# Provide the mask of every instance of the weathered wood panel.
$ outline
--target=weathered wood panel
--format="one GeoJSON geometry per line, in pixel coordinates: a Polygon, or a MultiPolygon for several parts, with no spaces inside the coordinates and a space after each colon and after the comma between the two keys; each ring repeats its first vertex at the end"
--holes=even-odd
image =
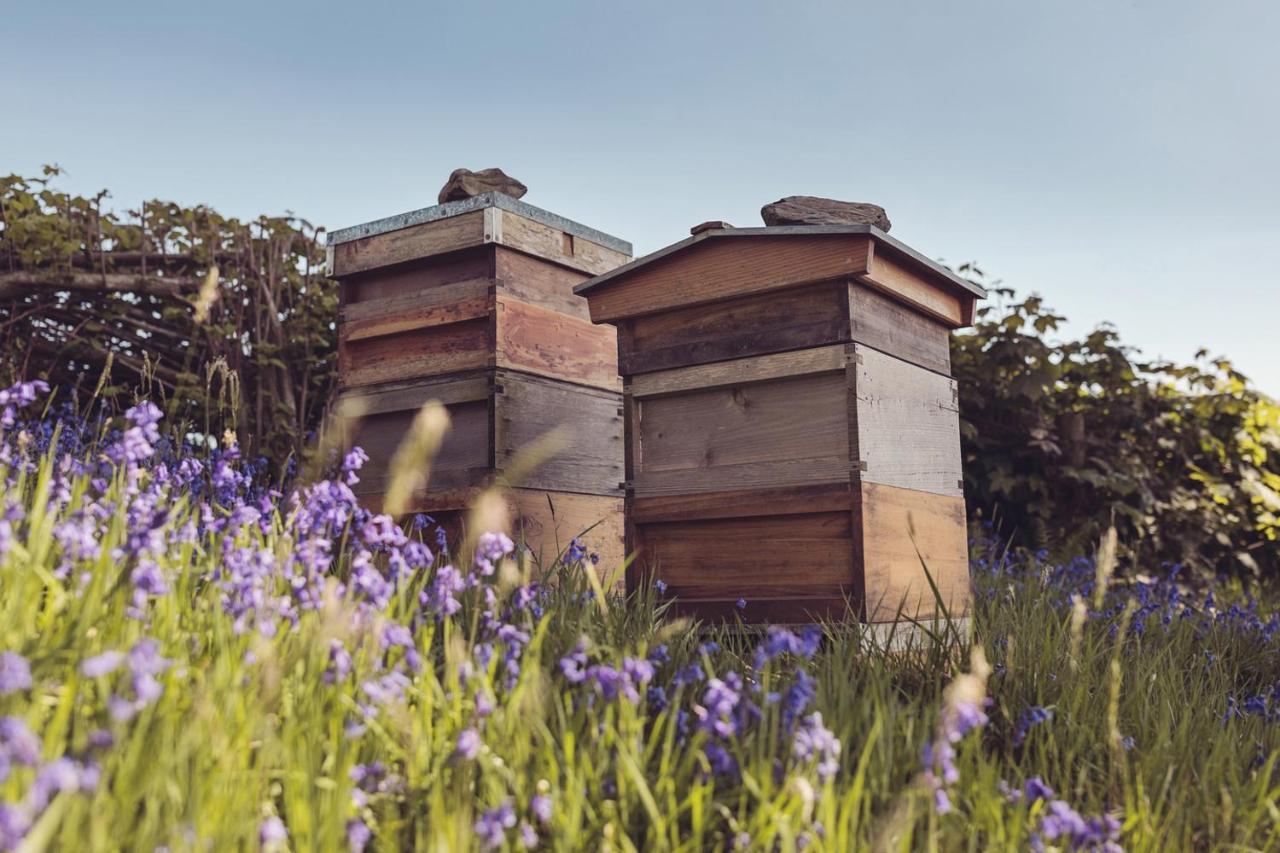
{"type": "Polygon", "coordinates": [[[607,272],[631,260],[630,255],[597,244],[584,238],[499,208],[489,208],[484,212],[490,216],[490,235],[494,242],[594,275],[607,272]]]}
{"type": "Polygon", "coordinates": [[[523,540],[540,566],[546,567],[567,548],[574,537],[580,537],[590,553],[596,553],[599,558],[596,568],[602,579],[618,585],[623,582],[623,514],[622,497],[587,495],[563,492],[522,489],[514,489],[510,492],[514,515],[513,529],[523,540]]]}
{"type": "Polygon", "coordinates": [[[871,252],[869,269],[860,276],[860,280],[910,304],[914,307],[946,323],[953,329],[970,323],[974,297],[970,295],[961,296],[958,292],[938,287],[911,266],[896,259],[883,250],[871,252]]]}
{"type": "Polygon", "coordinates": [[[743,609],[738,607],[737,599],[703,600],[676,599],[670,612],[675,616],[683,616],[711,623],[733,623],[739,619],[746,624],[765,623],[776,625],[797,624],[858,618],[858,602],[840,597],[817,597],[813,598],[777,598],[748,601],[743,609]]]}
{"type": "Polygon", "coordinates": [[[438,286],[390,298],[365,301],[344,306],[340,313],[340,339],[347,342],[487,317],[494,307],[493,285],[491,280],[479,279],[438,286]]]}
{"type": "Polygon", "coordinates": [[[843,372],[820,374],[648,398],[638,401],[639,458],[634,461],[636,495],[712,491],[838,481],[848,473],[847,395],[843,372]]]}
{"type": "Polygon", "coordinates": [[[846,358],[845,345],[836,345],[753,357],[653,372],[631,377],[630,393],[637,398],[695,390],[707,390],[730,385],[740,385],[844,369],[846,358]]]}
{"type": "Polygon", "coordinates": [[[958,413],[955,381],[861,345],[855,345],[856,361],[855,395],[858,458],[862,464],[861,481],[921,490],[949,496],[963,496],[958,413]]]}
{"type": "Polygon", "coordinates": [[[589,303],[594,322],[606,322],[785,288],[815,281],[866,274],[870,258],[870,238],[862,235],[790,236],[718,239],[703,242],[669,258],[657,260],[591,292],[589,303]]]}
{"type": "Polygon", "coordinates": [[[922,367],[944,374],[950,374],[950,333],[946,326],[866,286],[850,283],[848,290],[851,339],[922,367]]]}
{"type": "Polygon", "coordinates": [[[867,620],[872,622],[893,621],[899,613],[911,618],[931,618],[940,615],[923,567],[927,566],[949,612],[955,617],[967,612],[970,593],[965,507],[963,498],[951,497],[864,482],[860,490],[863,547],[862,570],[864,578],[867,620]]]}
{"type": "Polygon", "coordinates": [[[631,516],[638,523],[674,522],[695,519],[746,518],[754,516],[777,516],[851,510],[854,504],[850,482],[841,483],[749,490],[641,497],[632,498],[631,516]]]}
{"type": "Polygon", "coordinates": [[[470,370],[492,365],[494,359],[492,325],[486,317],[430,328],[341,343],[339,350],[340,375],[343,388],[470,370]]]}
{"type": "Polygon", "coordinates": [[[553,429],[563,430],[565,444],[559,453],[539,466],[520,486],[603,495],[620,495],[623,478],[623,431],[620,394],[499,370],[495,392],[495,437],[498,469],[506,470],[522,450],[553,429]]]}
{"type": "MultiPolygon", "coordinates": [[[[446,405],[450,418],[450,427],[443,440],[441,448],[432,464],[427,490],[483,485],[493,468],[490,441],[488,401],[482,399],[446,405]]],[[[390,468],[395,452],[406,435],[417,412],[417,407],[366,415],[353,427],[353,443],[365,450],[370,458],[359,474],[361,481],[352,489],[358,494],[384,494],[392,473],[390,468]]]]}
{"type": "Polygon", "coordinates": [[[340,244],[334,247],[334,276],[339,278],[366,271],[480,245],[488,241],[485,227],[487,210],[478,210],[340,244]]]}
{"type": "Polygon", "coordinates": [[[585,298],[573,294],[573,287],[584,279],[584,273],[501,246],[494,246],[494,275],[497,281],[498,290],[531,304],[589,321],[590,317],[585,298]]]}
{"type": "Polygon", "coordinates": [[[626,375],[824,345],[848,340],[847,299],[845,284],[829,283],[734,299],[630,319],[619,326],[619,362],[621,372],[626,375]]]}
{"type": "Polygon", "coordinates": [[[365,416],[386,412],[416,410],[429,400],[436,400],[448,404],[489,399],[492,390],[493,378],[487,369],[443,377],[432,377],[386,384],[374,387],[358,388],[342,393],[339,397],[339,405],[344,406],[349,402],[352,408],[365,416]]]}
{"type": "Polygon", "coordinates": [[[344,307],[352,307],[365,301],[385,299],[421,292],[444,285],[471,280],[485,280],[494,278],[494,247],[490,244],[430,257],[388,268],[376,269],[342,278],[341,285],[344,307]]]}
{"type": "Polygon", "coordinates": [[[595,326],[588,321],[530,304],[500,293],[497,297],[496,354],[497,366],[530,372],[535,374],[620,392],[621,382],[616,369],[616,332],[611,326],[595,326]]]}
{"type": "Polygon", "coordinates": [[[688,599],[744,598],[750,600],[783,597],[840,597],[853,592],[854,578],[851,542],[851,514],[845,511],[773,517],[757,517],[648,524],[641,527],[642,557],[651,574],[667,583],[668,595],[688,599]]]}

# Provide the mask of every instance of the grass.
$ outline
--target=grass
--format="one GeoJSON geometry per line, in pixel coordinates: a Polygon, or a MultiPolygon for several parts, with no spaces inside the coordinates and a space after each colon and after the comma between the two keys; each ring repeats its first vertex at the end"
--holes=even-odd
{"type": "Polygon", "coordinates": [[[1214,599],[1166,577],[1113,583],[1098,594],[1093,560],[977,559],[970,635],[957,645],[924,639],[897,653],[878,648],[854,623],[822,625],[820,638],[777,631],[765,636],[671,620],[652,589],[629,600],[597,594],[577,553],[552,569],[554,584],[492,538],[479,544],[492,555],[492,573],[455,558],[463,589],[413,542],[438,550],[429,524],[403,537],[356,512],[341,477],[283,498],[257,493],[226,456],[183,471],[145,415],[135,415],[131,432],[83,445],[47,432],[35,442],[10,428],[3,441],[0,547],[0,652],[0,716],[20,720],[39,742],[38,761],[25,760],[11,722],[0,734],[0,846],[34,850],[201,849],[467,849],[480,846],[566,850],[770,850],[1103,848],[1105,828],[1090,836],[1059,833],[1064,807],[1085,818],[1115,817],[1119,843],[1129,850],[1278,849],[1280,669],[1274,602],[1251,603],[1219,588],[1214,599]],[[948,744],[955,734],[955,781],[930,781],[921,757],[927,744],[948,744]],[[1043,799],[1009,794],[1034,777],[1056,792],[1043,799]],[[1090,603],[1081,619],[1071,596],[1090,603]]]}

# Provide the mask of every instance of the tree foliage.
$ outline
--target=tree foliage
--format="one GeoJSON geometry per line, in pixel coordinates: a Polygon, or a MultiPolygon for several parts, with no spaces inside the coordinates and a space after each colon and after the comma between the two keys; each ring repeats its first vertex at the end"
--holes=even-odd
{"type": "Polygon", "coordinates": [[[295,217],[261,217],[246,223],[202,206],[188,207],[152,200],[122,215],[104,210],[105,191],[91,197],[74,196],[52,187],[58,168],[49,166],[40,178],[0,177],[0,374],[0,379],[45,378],[82,411],[90,404],[128,403],[142,393],[164,405],[170,418],[213,436],[232,428],[246,452],[281,461],[303,448],[309,431],[323,416],[334,384],[336,288],[323,274],[322,231],[295,217]]]}
{"type": "MultiPolygon", "coordinates": [[[[1200,353],[1192,366],[1146,361],[1120,342],[1117,331],[1106,324],[1077,340],[1058,340],[1053,336],[1065,319],[1047,308],[1038,295],[1020,299],[1008,288],[996,288],[979,312],[973,331],[953,338],[953,368],[959,382],[966,489],[971,514],[1017,545],[1080,553],[1114,522],[1122,540],[1144,564],[1179,563],[1204,570],[1274,574],[1280,567],[1280,407],[1254,388],[1227,360],[1200,353]]],[[[977,277],[982,272],[971,266],[961,270],[977,277]]]]}

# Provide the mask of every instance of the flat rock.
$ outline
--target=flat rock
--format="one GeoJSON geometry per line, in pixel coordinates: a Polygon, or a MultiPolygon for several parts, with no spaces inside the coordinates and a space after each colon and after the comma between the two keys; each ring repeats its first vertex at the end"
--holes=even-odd
{"type": "Polygon", "coordinates": [[[527,191],[526,185],[504,173],[500,168],[493,167],[476,171],[460,168],[453,171],[438,196],[438,203],[467,199],[490,192],[498,192],[517,199],[525,195],[527,191]]]}
{"type": "Polygon", "coordinates": [[[767,226],[800,225],[837,225],[870,224],[886,232],[890,230],[891,223],[884,208],[870,203],[848,202],[812,196],[789,196],[761,208],[762,219],[767,226]]]}

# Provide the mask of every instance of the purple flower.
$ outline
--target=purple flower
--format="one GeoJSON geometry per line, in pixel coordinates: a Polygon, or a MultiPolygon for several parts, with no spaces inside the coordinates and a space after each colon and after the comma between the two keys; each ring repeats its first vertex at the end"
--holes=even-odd
{"type": "Polygon", "coordinates": [[[816,711],[804,719],[803,723],[796,731],[792,747],[792,754],[798,761],[807,762],[814,759],[818,761],[818,777],[824,781],[831,779],[838,772],[841,747],[840,742],[831,731],[825,728],[821,714],[816,711]]]}
{"type": "Polygon", "coordinates": [[[550,796],[543,794],[535,794],[530,801],[530,811],[541,825],[545,827],[550,824],[552,818],[553,806],[550,796]]]}
{"type": "Polygon", "coordinates": [[[525,821],[521,821],[518,830],[518,836],[519,842],[522,848],[528,850],[532,850],[537,847],[539,840],[538,834],[531,824],[525,821]]]}
{"type": "Polygon", "coordinates": [[[362,853],[372,838],[371,830],[363,821],[357,818],[353,818],[346,823],[346,832],[349,848],[354,853],[362,853]]]}
{"type": "Polygon", "coordinates": [[[17,849],[25,837],[31,826],[31,818],[28,810],[23,806],[4,802],[0,802],[0,850],[13,850],[17,849]]]}
{"type": "Polygon", "coordinates": [[[126,660],[124,653],[117,651],[108,651],[84,660],[81,664],[81,671],[86,677],[95,678],[107,675],[119,668],[126,660]]]}
{"type": "Polygon", "coordinates": [[[503,533],[486,532],[480,535],[475,557],[475,563],[481,574],[487,577],[495,572],[495,563],[514,551],[514,542],[503,533]]]}
{"type": "Polygon", "coordinates": [[[288,832],[282,820],[276,816],[272,816],[261,822],[258,835],[260,844],[264,847],[282,845],[288,840],[288,832]]]}
{"type": "Polygon", "coordinates": [[[659,595],[665,595],[668,588],[667,583],[660,579],[656,579],[653,584],[654,588],[659,595]]]}
{"type": "Polygon", "coordinates": [[[41,744],[24,720],[18,717],[8,716],[0,719],[0,755],[11,761],[24,766],[35,766],[40,760],[41,744]]]}
{"type": "Polygon", "coordinates": [[[321,677],[324,683],[331,685],[345,679],[352,669],[352,658],[342,641],[336,638],[330,640],[330,645],[328,657],[328,665],[321,677]]]}
{"type": "Polygon", "coordinates": [[[497,807],[485,811],[475,823],[474,828],[483,848],[487,850],[497,849],[505,843],[507,830],[513,828],[516,824],[516,817],[511,801],[507,800],[497,807]]]}
{"type": "Polygon", "coordinates": [[[478,754],[482,743],[480,735],[476,729],[470,728],[464,730],[459,734],[454,754],[465,760],[474,760],[478,754]]]}
{"type": "Polygon", "coordinates": [[[0,654],[0,696],[30,689],[33,683],[30,668],[28,662],[22,655],[11,651],[0,654]]]}
{"type": "Polygon", "coordinates": [[[745,610],[747,603],[744,598],[739,598],[736,603],[736,607],[740,610],[745,610]]]}

